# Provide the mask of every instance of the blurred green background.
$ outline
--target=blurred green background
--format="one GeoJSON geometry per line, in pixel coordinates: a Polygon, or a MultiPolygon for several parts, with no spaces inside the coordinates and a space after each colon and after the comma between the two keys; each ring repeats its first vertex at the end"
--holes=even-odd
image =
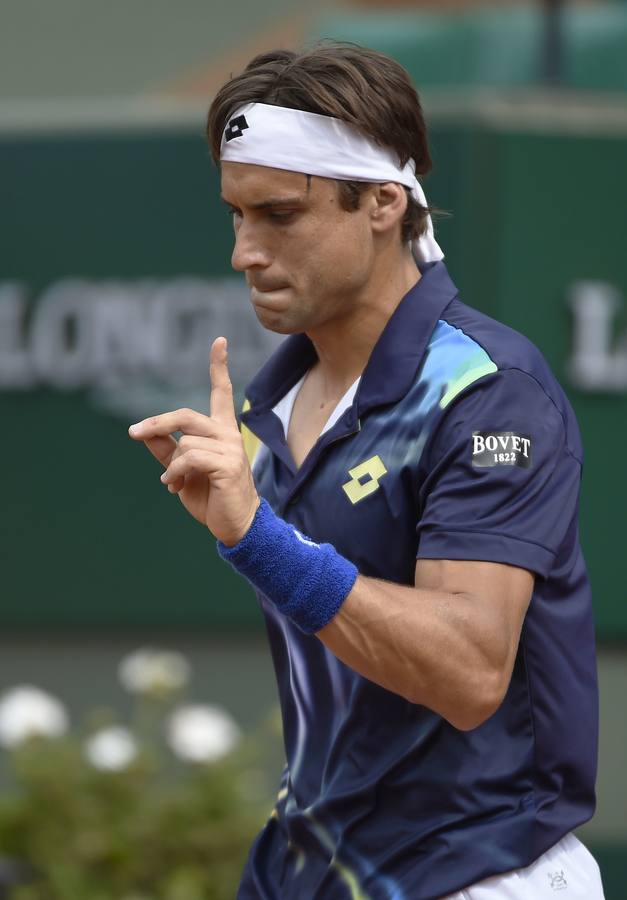
{"type": "Polygon", "coordinates": [[[63,697],[76,718],[96,702],[125,707],[114,673],[116,659],[139,643],[174,646],[194,661],[196,696],[227,706],[245,730],[253,730],[277,700],[259,612],[250,593],[216,557],[212,539],[158,483],[159,465],[126,436],[127,425],[152,412],[184,405],[203,409],[208,401],[207,350],[211,338],[223,332],[231,339],[234,381],[240,390],[276,343],[254,320],[243,281],[230,271],[231,225],[218,201],[219,180],[204,141],[204,118],[212,92],[255,53],[276,46],[297,47],[323,36],[353,41],[388,52],[408,68],[425,102],[435,166],[425,185],[430,203],[452,214],[438,221],[438,237],[464,299],[527,334],[544,352],[573,403],[583,434],[586,457],[580,530],[593,584],[598,637],[602,716],[598,814],[580,833],[601,860],[608,900],[627,897],[627,779],[623,771],[626,741],[627,621],[623,568],[627,491],[622,455],[627,436],[627,2],[490,5],[465,2],[323,5],[314,12],[302,2],[238,2],[227,8],[205,2],[94,2],[2,0],[0,41],[0,412],[5,425],[2,457],[7,467],[0,516],[0,691],[18,682],[37,683],[63,697]]]}

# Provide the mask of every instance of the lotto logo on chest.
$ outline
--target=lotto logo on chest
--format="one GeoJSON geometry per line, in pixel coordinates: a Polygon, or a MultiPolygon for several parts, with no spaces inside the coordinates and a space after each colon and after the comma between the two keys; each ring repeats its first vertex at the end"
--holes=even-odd
{"type": "Polygon", "coordinates": [[[474,432],[472,436],[472,466],[482,468],[500,466],[516,466],[528,469],[532,464],[532,442],[530,436],[508,431],[484,431],[482,432],[474,432]]]}
{"type": "Polygon", "coordinates": [[[348,473],[351,477],[349,481],[342,485],[343,490],[353,505],[374,493],[379,487],[379,480],[388,472],[379,454],[350,469],[348,473]]]}

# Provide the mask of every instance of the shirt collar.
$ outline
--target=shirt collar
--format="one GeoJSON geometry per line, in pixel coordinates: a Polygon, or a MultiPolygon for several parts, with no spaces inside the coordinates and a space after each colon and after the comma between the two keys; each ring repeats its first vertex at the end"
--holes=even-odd
{"type": "MultiPolygon", "coordinates": [[[[414,381],[424,355],[429,339],[442,312],[458,294],[444,263],[440,262],[420,264],[421,278],[405,295],[388,321],[372,352],[363,374],[354,404],[356,418],[369,408],[397,401],[405,395],[414,381]]],[[[274,353],[251,382],[245,392],[252,408],[241,416],[243,421],[273,407],[318,359],[314,347],[306,334],[296,334],[287,338],[274,353]]]]}

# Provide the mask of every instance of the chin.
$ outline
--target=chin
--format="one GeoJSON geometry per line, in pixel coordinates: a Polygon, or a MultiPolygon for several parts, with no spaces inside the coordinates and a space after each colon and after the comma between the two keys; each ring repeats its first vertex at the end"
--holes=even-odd
{"type": "Polygon", "coordinates": [[[264,308],[254,307],[254,309],[257,319],[264,329],[274,332],[274,333],[287,335],[302,332],[304,329],[295,325],[295,323],[291,323],[288,318],[284,314],[264,308]]]}

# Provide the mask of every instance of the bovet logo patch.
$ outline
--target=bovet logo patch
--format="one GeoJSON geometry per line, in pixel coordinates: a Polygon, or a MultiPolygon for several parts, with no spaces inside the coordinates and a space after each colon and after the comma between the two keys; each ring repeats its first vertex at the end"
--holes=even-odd
{"type": "Polygon", "coordinates": [[[528,468],[532,466],[532,442],[530,436],[508,431],[483,431],[481,432],[473,432],[472,441],[472,465],[476,467],[513,466],[528,468]]]}

